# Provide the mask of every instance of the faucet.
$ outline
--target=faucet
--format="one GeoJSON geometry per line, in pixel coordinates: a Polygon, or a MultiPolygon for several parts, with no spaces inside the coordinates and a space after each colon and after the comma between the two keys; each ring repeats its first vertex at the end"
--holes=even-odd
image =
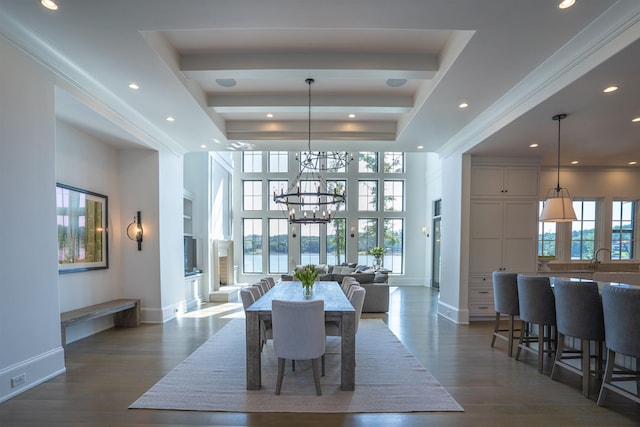
{"type": "Polygon", "coordinates": [[[599,265],[598,256],[601,251],[605,251],[609,253],[609,254],[611,258],[612,253],[610,249],[603,247],[596,250],[593,260],[592,259],[593,269],[596,270],[597,268],[598,263],[599,265]]]}

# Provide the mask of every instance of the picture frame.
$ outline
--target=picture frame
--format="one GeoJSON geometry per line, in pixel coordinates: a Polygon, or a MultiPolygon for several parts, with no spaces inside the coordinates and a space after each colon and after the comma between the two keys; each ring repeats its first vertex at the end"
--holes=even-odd
{"type": "Polygon", "coordinates": [[[57,254],[58,258],[59,274],[102,269],[108,269],[108,196],[60,183],[56,183],[56,206],[58,245],[57,254]]]}

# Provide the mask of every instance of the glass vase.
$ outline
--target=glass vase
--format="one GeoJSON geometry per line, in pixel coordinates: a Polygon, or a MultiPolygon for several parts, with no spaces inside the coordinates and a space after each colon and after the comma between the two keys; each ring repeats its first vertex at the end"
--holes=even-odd
{"type": "Polygon", "coordinates": [[[304,298],[311,298],[313,294],[313,284],[309,284],[307,285],[303,285],[303,294],[304,298]]]}

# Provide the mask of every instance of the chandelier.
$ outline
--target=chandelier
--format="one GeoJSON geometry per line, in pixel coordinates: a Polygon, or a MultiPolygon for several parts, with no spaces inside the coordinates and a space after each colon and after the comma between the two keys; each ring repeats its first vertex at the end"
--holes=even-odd
{"type": "Polygon", "coordinates": [[[275,189],[273,197],[274,202],[286,206],[286,213],[290,224],[325,224],[330,222],[333,214],[346,199],[346,189],[338,189],[336,184],[330,187],[321,172],[334,172],[345,170],[347,166],[354,158],[347,153],[336,151],[315,152],[311,150],[311,86],[315,81],[312,77],[305,80],[309,87],[308,120],[308,150],[302,153],[300,159],[296,154],[296,159],[300,164],[300,171],[291,185],[285,191],[282,187],[279,193],[275,189]]]}

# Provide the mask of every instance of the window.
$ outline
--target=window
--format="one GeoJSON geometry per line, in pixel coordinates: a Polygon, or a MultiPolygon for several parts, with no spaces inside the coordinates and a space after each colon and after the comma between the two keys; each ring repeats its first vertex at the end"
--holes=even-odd
{"type": "Polygon", "coordinates": [[[244,219],[243,221],[243,271],[246,273],[262,273],[262,219],[244,219]]]}
{"type": "Polygon", "coordinates": [[[288,152],[284,151],[270,151],[269,154],[269,173],[284,173],[288,172],[288,152]]]}
{"type": "Polygon", "coordinates": [[[268,194],[269,200],[269,210],[286,210],[286,205],[281,203],[276,203],[273,198],[274,193],[280,194],[281,193],[287,193],[288,189],[288,180],[269,180],[269,190],[268,194]]]}
{"type": "MultiPolygon", "coordinates": [[[[344,193],[346,188],[346,180],[327,180],[327,190],[330,194],[334,192],[340,194],[344,193]]],[[[340,203],[339,205],[335,205],[328,207],[333,211],[346,211],[346,203],[340,203]]]]}
{"type": "Polygon", "coordinates": [[[315,264],[320,264],[320,224],[301,224],[300,231],[300,243],[301,263],[302,265],[315,264]]]}
{"type": "Polygon", "coordinates": [[[384,219],[384,241],[383,246],[386,252],[383,261],[383,267],[390,270],[394,273],[402,273],[403,257],[403,219],[384,219]]]}
{"type": "Polygon", "coordinates": [[[288,270],[288,221],[285,219],[269,219],[269,273],[286,273],[288,270]]]}
{"type": "Polygon", "coordinates": [[[383,185],[384,195],[384,211],[404,211],[403,201],[404,203],[404,182],[397,180],[392,181],[390,180],[385,180],[383,185]]]}
{"type": "MultiPolygon", "coordinates": [[[[346,166],[342,162],[335,158],[327,158],[327,171],[333,173],[342,173],[346,172],[346,166]]],[[[345,152],[334,152],[340,155],[344,156],[344,158],[349,158],[350,154],[345,152]]]]}
{"type": "MultiPolygon", "coordinates": [[[[320,181],[308,180],[300,180],[300,188],[302,193],[316,193],[320,185],[320,181]]],[[[320,208],[320,206],[316,204],[314,205],[309,205],[305,206],[306,210],[313,210],[318,211],[320,208]]],[[[313,197],[312,201],[316,201],[317,197],[310,196],[313,197]]],[[[302,210],[302,205],[301,208],[302,210]]]]}
{"type": "Polygon", "coordinates": [[[327,264],[338,265],[346,261],[346,219],[342,218],[334,219],[331,223],[327,224],[326,248],[327,256],[327,264]]]}
{"type": "Polygon", "coordinates": [[[376,152],[360,152],[358,158],[358,171],[361,173],[376,173],[378,170],[378,158],[376,152]]]}
{"type": "Polygon", "coordinates": [[[404,173],[404,153],[400,152],[385,152],[384,155],[383,171],[386,173],[404,173]]]}
{"type": "Polygon", "coordinates": [[[374,257],[368,253],[369,250],[377,246],[378,220],[374,218],[370,219],[358,219],[358,236],[357,234],[358,241],[357,245],[358,249],[358,264],[363,265],[373,265],[374,257]]]}
{"type": "Polygon", "coordinates": [[[590,260],[594,258],[595,250],[595,231],[596,205],[596,201],[573,201],[573,206],[578,220],[572,222],[571,255],[571,259],[576,260],[590,260]]]}
{"type": "Polygon", "coordinates": [[[358,183],[358,211],[377,211],[377,180],[360,180],[358,183]]]}
{"type": "MultiPolygon", "coordinates": [[[[537,252],[538,256],[556,256],[556,222],[548,222],[538,221],[538,250],[537,252]]],[[[544,204],[541,200],[539,203],[539,215],[540,215],[544,204]]]]}
{"type": "Polygon", "coordinates": [[[635,223],[634,219],[635,209],[635,201],[614,201],[612,205],[612,240],[611,259],[620,260],[626,260],[633,259],[634,255],[634,247],[635,223]]]}
{"type": "Polygon", "coordinates": [[[248,180],[243,182],[243,210],[248,211],[262,210],[262,180],[248,180]]]}
{"type": "Polygon", "coordinates": [[[262,173],[262,152],[258,151],[247,151],[243,153],[243,171],[247,173],[262,173]]]}

